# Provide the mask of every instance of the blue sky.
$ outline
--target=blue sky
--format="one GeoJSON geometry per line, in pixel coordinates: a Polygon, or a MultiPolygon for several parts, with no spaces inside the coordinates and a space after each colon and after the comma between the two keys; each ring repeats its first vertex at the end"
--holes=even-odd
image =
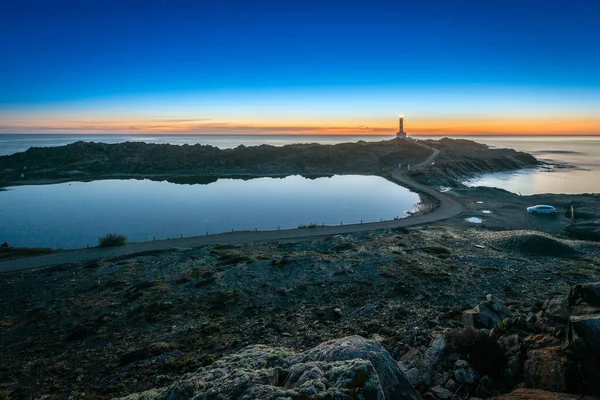
{"type": "Polygon", "coordinates": [[[600,110],[600,4],[592,1],[345,1],[280,1],[192,0],[96,1],[4,0],[0,17],[0,35],[4,57],[0,67],[0,132],[80,130],[89,131],[92,125],[104,130],[155,129],[150,120],[164,124],[174,120],[196,121],[194,125],[174,126],[174,130],[202,131],[204,122],[233,129],[295,127],[326,128],[395,127],[394,119],[400,111],[413,119],[419,128],[485,130],[481,120],[488,118],[496,128],[511,113],[516,117],[499,129],[540,128],[557,118],[581,123],[581,132],[590,133],[600,128],[595,110],[600,110]]]}

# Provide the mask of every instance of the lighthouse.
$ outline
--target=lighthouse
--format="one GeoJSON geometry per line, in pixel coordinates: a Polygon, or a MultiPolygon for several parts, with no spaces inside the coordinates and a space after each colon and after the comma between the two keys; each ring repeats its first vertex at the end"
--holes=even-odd
{"type": "Polygon", "coordinates": [[[405,139],[407,136],[406,132],[404,132],[403,127],[403,115],[400,115],[399,120],[399,130],[396,134],[396,138],[400,138],[405,139]]]}

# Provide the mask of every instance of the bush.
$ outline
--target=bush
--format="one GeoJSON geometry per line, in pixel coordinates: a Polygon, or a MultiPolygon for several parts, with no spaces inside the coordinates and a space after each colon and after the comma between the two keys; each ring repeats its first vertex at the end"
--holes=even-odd
{"type": "Polygon", "coordinates": [[[117,233],[111,233],[113,234],[108,234],[100,238],[99,239],[99,247],[103,247],[120,246],[125,245],[127,242],[127,237],[123,235],[115,234],[117,233]]]}

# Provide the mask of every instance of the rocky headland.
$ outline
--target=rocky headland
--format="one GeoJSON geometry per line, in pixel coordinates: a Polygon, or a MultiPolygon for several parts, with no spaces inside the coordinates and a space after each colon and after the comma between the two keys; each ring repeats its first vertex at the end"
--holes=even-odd
{"type": "Polygon", "coordinates": [[[209,183],[223,176],[244,178],[301,174],[309,176],[339,174],[371,174],[386,175],[391,169],[399,164],[406,166],[419,162],[431,153],[431,147],[439,149],[440,153],[433,170],[437,179],[455,179],[477,173],[524,168],[537,165],[538,161],[531,155],[509,149],[491,149],[484,145],[466,140],[443,139],[439,141],[421,141],[394,139],[388,141],[347,143],[333,145],[311,144],[297,144],[278,147],[265,145],[222,150],[208,145],[187,145],[151,144],[136,142],[114,144],[79,142],[59,147],[33,148],[21,153],[0,157],[0,186],[74,180],[89,180],[111,178],[130,178],[167,180],[177,183],[209,183]]]}

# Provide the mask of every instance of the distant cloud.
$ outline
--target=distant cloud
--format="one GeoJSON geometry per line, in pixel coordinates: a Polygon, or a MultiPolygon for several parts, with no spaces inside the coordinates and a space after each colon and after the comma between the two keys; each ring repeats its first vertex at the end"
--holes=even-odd
{"type": "Polygon", "coordinates": [[[296,126],[269,126],[215,122],[209,122],[209,120],[189,119],[153,119],[134,124],[86,122],[74,124],[39,125],[9,124],[0,125],[0,133],[58,133],[63,132],[92,133],[125,133],[129,132],[142,133],[158,133],[191,134],[195,133],[232,134],[387,134],[391,134],[393,129],[385,128],[372,128],[365,126],[330,126],[324,127],[316,125],[296,126]]]}

